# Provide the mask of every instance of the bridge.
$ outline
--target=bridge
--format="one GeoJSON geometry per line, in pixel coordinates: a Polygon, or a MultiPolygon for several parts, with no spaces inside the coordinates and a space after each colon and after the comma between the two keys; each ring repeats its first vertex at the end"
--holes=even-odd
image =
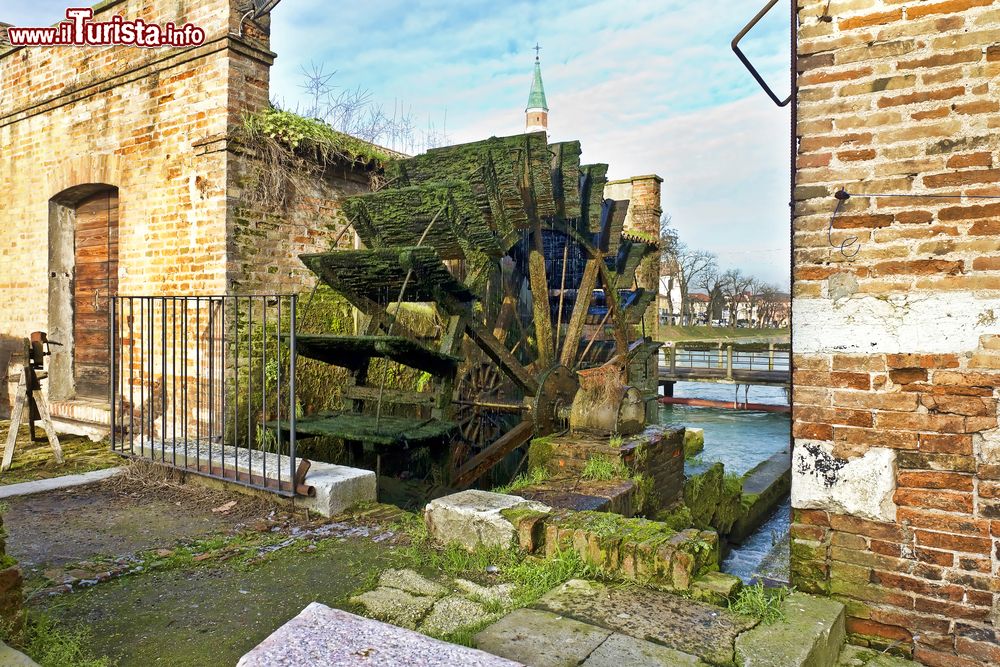
{"type": "Polygon", "coordinates": [[[747,385],[791,387],[790,345],[786,343],[738,343],[724,342],[714,343],[686,341],[668,343],[661,348],[661,364],[659,368],[659,383],[664,389],[664,396],[673,396],[673,387],[676,382],[698,382],[747,385]]]}

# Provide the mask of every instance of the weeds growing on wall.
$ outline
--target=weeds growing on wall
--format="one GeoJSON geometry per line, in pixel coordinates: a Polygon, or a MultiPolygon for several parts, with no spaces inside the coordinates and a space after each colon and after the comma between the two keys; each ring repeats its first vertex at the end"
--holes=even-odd
{"type": "Polygon", "coordinates": [[[630,477],[631,473],[628,468],[619,458],[606,455],[598,454],[588,459],[582,472],[582,478],[586,480],[597,481],[609,481],[615,479],[625,479],[630,477]]]}
{"type": "Polygon", "coordinates": [[[523,473],[514,478],[511,482],[505,485],[499,486],[493,489],[493,493],[509,494],[531,486],[543,483],[549,479],[549,475],[546,469],[542,467],[537,467],[530,469],[528,473],[523,473]]]}
{"type": "MultiPolygon", "coordinates": [[[[274,108],[268,108],[261,111],[244,115],[241,123],[231,133],[233,139],[255,153],[259,161],[245,183],[241,204],[245,207],[268,211],[280,211],[287,208],[296,189],[306,180],[318,177],[329,163],[363,164],[377,167],[393,159],[390,153],[372,144],[335,130],[324,122],[274,108]]],[[[372,175],[377,176],[378,169],[372,169],[372,175]]]]}
{"type": "Polygon", "coordinates": [[[782,605],[790,590],[785,588],[765,588],[760,581],[755,584],[742,587],[734,598],[730,599],[729,606],[730,611],[758,619],[766,625],[785,620],[785,616],[782,605]]]}

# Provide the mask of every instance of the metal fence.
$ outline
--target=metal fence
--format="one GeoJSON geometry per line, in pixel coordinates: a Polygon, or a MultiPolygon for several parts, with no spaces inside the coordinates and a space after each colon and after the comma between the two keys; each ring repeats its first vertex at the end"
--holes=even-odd
{"type": "Polygon", "coordinates": [[[111,303],[111,446],[114,451],[205,475],[292,496],[302,484],[308,462],[297,461],[295,435],[295,365],[296,295],[242,296],[116,296],[111,303]]]}

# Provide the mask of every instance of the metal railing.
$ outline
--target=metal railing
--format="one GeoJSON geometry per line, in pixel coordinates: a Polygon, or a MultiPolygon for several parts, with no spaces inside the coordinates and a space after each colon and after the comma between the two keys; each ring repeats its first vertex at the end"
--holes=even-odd
{"type": "Polygon", "coordinates": [[[693,375],[716,376],[731,380],[756,374],[764,378],[770,376],[779,377],[790,373],[790,348],[787,344],[747,343],[722,343],[714,344],[682,342],[660,348],[664,365],[663,370],[670,376],[693,375]]]}
{"type": "Polygon", "coordinates": [[[286,495],[294,495],[304,476],[296,456],[295,345],[296,295],[223,296],[116,296],[111,302],[111,447],[116,452],[286,495]],[[284,423],[288,428],[270,428],[267,424],[284,423]]]}

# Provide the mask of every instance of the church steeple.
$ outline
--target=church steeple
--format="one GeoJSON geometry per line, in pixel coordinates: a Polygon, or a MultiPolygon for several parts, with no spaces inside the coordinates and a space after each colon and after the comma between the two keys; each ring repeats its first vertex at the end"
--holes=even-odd
{"type": "Polygon", "coordinates": [[[534,75],[526,109],[526,132],[547,131],[548,108],[542,81],[540,62],[538,54],[541,48],[536,42],[536,56],[534,66],[534,75]]]}

